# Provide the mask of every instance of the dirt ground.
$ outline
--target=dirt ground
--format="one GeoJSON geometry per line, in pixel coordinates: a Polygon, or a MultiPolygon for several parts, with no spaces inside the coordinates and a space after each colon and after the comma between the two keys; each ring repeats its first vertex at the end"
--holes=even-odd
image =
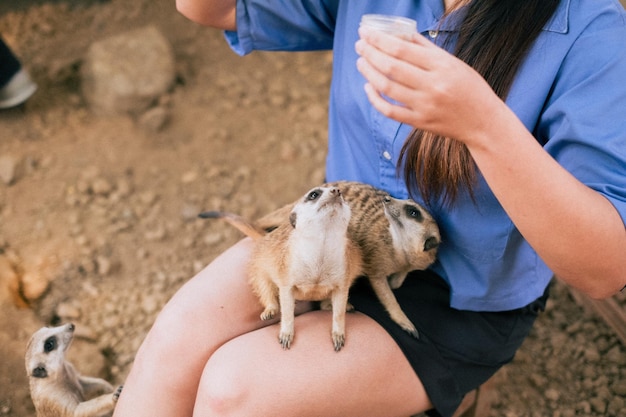
{"type": "MultiPolygon", "coordinates": [[[[23,107],[0,112],[0,213],[0,416],[33,416],[23,362],[24,349],[31,333],[39,327],[73,320],[80,334],[74,364],[86,373],[98,373],[114,383],[123,383],[138,347],[162,306],[181,284],[241,236],[226,225],[196,219],[197,212],[209,209],[225,209],[254,217],[302,194],[310,185],[322,182],[326,137],[327,94],[332,63],[329,53],[255,53],[242,59],[231,52],[218,31],[194,25],[176,12],[173,0],[45,1],[0,2],[0,33],[21,58],[40,88],[23,107]],[[92,112],[81,91],[80,68],[89,45],[98,40],[149,24],[156,26],[173,46],[176,65],[176,84],[158,100],[165,113],[163,127],[143,123],[140,116],[102,116],[92,112]],[[21,291],[41,296],[25,307],[17,307],[9,287],[15,278],[22,283],[21,291]]],[[[626,349],[605,324],[576,305],[562,285],[557,283],[547,310],[513,362],[498,373],[492,416],[626,416],[626,349]]]]}

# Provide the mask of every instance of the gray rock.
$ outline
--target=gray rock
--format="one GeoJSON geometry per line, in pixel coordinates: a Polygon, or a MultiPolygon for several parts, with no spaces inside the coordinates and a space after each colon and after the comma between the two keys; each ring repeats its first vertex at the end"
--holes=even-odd
{"type": "Polygon", "coordinates": [[[152,25],[95,42],[89,48],[82,69],[82,88],[85,98],[96,111],[108,114],[121,114],[125,113],[138,114],[144,111],[172,86],[175,77],[174,58],[171,46],[162,34],[152,25]]]}

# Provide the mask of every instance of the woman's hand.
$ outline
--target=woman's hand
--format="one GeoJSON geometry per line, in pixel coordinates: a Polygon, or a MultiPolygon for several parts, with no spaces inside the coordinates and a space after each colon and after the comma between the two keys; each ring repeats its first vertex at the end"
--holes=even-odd
{"type": "Polygon", "coordinates": [[[410,41],[376,31],[361,28],[359,32],[361,39],[354,45],[360,57],[357,62],[357,68],[367,80],[365,91],[372,105],[379,111],[386,116],[414,127],[457,139],[467,144],[483,136],[490,123],[492,113],[507,106],[493,91],[486,81],[472,68],[456,57],[435,45],[419,34],[415,34],[410,41]]]}

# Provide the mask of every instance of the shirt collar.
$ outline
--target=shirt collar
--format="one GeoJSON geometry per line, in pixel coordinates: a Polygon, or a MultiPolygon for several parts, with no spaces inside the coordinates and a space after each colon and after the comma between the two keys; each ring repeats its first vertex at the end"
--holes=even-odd
{"type": "MultiPolygon", "coordinates": [[[[444,12],[443,4],[443,0],[426,0],[426,4],[430,9],[432,13],[432,20],[425,22],[420,22],[419,26],[421,31],[435,30],[455,32],[463,20],[467,12],[464,6],[452,14],[441,23],[440,20],[444,12]]],[[[551,19],[544,26],[543,30],[563,34],[568,32],[568,23],[570,4],[571,0],[562,0],[551,19]]]]}
{"type": "Polygon", "coordinates": [[[562,0],[557,8],[557,9],[552,17],[546,24],[544,27],[544,30],[558,33],[564,34],[568,32],[568,27],[570,4],[571,0],[562,0]]]}

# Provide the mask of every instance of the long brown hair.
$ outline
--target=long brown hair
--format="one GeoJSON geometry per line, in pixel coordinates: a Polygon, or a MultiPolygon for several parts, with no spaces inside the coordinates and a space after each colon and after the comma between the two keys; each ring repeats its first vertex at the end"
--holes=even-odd
{"type": "MultiPolygon", "coordinates": [[[[558,6],[560,0],[472,0],[467,6],[467,15],[460,27],[455,55],[471,66],[484,77],[497,95],[504,100],[508,94],[516,73],[533,43],[558,6]]],[[[408,137],[400,153],[400,161],[404,161],[404,176],[410,192],[417,189],[427,203],[432,203],[434,199],[441,198],[444,204],[452,204],[462,190],[466,189],[473,198],[473,189],[477,176],[477,168],[466,146],[453,138],[444,137],[425,131],[414,129],[408,137]]]]}

